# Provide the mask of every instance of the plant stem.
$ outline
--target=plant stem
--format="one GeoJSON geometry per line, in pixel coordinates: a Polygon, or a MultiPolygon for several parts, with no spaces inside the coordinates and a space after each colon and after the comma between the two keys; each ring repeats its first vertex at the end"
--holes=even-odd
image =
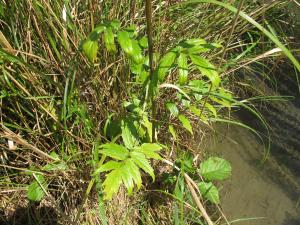
{"type": "MultiPolygon", "coordinates": [[[[148,45],[149,57],[150,77],[150,85],[153,85],[154,83],[155,76],[154,74],[153,55],[153,46],[152,27],[152,4],[151,0],[146,0],[146,15],[147,27],[148,45]]],[[[151,89],[150,87],[150,98],[152,114],[152,142],[155,142],[156,140],[155,136],[156,124],[156,104],[154,94],[154,88],[156,87],[152,87],[151,89]]]]}

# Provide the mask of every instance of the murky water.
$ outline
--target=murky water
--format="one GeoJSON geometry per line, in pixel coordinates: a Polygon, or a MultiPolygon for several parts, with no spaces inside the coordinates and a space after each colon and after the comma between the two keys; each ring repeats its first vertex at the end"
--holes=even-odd
{"type": "Polygon", "coordinates": [[[286,187],[289,182],[285,180],[276,160],[271,156],[266,163],[261,164],[262,154],[264,149],[262,145],[252,133],[244,128],[235,127],[231,126],[228,131],[226,126],[219,126],[217,129],[219,133],[213,141],[209,149],[210,153],[219,155],[230,161],[232,165],[232,178],[219,184],[223,185],[221,192],[221,205],[229,221],[240,219],[246,219],[235,223],[245,225],[300,225],[300,207],[299,202],[300,192],[291,191],[286,187]]]}

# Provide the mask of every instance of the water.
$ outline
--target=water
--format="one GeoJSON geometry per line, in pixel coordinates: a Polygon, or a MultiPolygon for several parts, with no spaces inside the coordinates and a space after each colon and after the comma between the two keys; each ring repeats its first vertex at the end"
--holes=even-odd
{"type": "Polygon", "coordinates": [[[251,132],[243,128],[235,127],[230,127],[228,131],[226,126],[218,126],[217,130],[220,132],[212,142],[209,153],[220,155],[231,162],[232,166],[232,177],[227,181],[219,183],[222,185],[221,196],[221,205],[229,221],[240,219],[248,219],[235,223],[245,225],[300,225],[300,209],[299,202],[300,192],[288,190],[285,185],[288,184],[281,172],[276,159],[271,156],[267,162],[261,165],[263,146],[251,132]]]}

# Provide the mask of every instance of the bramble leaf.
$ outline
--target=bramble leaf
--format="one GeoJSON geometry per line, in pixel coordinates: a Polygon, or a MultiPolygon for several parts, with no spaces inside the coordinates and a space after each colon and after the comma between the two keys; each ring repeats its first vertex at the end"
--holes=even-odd
{"type": "Polygon", "coordinates": [[[202,175],[205,179],[210,180],[223,180],[227,178],[231,175],[231,166],[229,162],[224,159],[216,157],[210,157],[210,158],[206,160],[200,164],[200,175],[202,175]]]}
{"type": "Polygon", "coordinates": [[[198,185],[200,191],[203,196],[211,202],[217,204],[221,203],[220,202],[219,196],[219,192],[216,186],[215,186],[210,182],[208,183],[204,182],[200,182],[198,185]]]}

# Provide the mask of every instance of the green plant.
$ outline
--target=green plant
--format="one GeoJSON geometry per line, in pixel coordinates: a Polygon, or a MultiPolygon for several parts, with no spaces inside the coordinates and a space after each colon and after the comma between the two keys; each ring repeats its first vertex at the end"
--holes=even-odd
{"type": "MultiPolygon", "coordinates": [[[[100,36],[103,32],[104,45],[111,54],[117,54],[118,49],[122,50],[127,59],[131,72],[135,77],[136,82],[135,86],[141,86],[141,88],[136,89],[135,93],[130,93],[134,96],[132,103],[128,102],[123,103],[127,112],[119,122],[115,122],[115,133],[117,129],[121,133],[123,145],[112,143],[107,143],[100,146],[100,153],[104,156],[108,156],[114,160],[110,160],[98,168],[94,174],[111,171],[106,177],[103,183],[104,187],[104,191],[107,199],[111,199],[117,192],[122,182],[128,190],[130,195],[136,183],[138,190],[141,186],[141,176],[139,170],[140,167],[154,179],[154,173],[153,169],[147,159],[161,159],[159,155],[155,152],[162,149],[159,145],[147,143],[147,141],[152,141],[153,124],[149,118],[149,112],[147,112],[151,107],[148,97],[150,88],[151,95],[157,100],[160,96],[161,89],[174,89],[177,97],[166,103],[166,108],[170,111],[170,115],[178,119],[182,125],[189,133],[193,135],[192,125],[189,118],[183,114],[189,111],[206,123],[211,116],[216,117],[218,108],[226,107],[230,108],[233,101],[230,92],[221,87],[221,79],[214,65],[205,58],[199,55],[223,46],[219,44],[212,44],[208,43],[203,39],[193,39],[182,41],[176,46],[169,50],[165,55],[161,56],[157,67],[154,71],[154,78],[149,81],[148,55],[145,55],[147,44],[145,36],[140,36],[132,26],[128,28],[121,28],[119,21],[113,20],[97,25],[94,29],[82,43],[82,49],[92,64],[96,59],[100,36]],[[178,70],[178,76],[174,84],[167,82],[170,70],[178,70]],[[201,75],[198,79],[190,79],[190,71],[197,69],[201,75]],[[203,98],[209,93],[210,99],[215,105],[209,103],[203,104],[203,98]],[[143,99],[140,99],[136,96],[147,96],[143,99]],[[210,84],[213,87],[209,90],[210,84]],[[202,104],[205,110],[201,109],[202,104]]],[[[169,123],[169,130],[174,136],[175,131],[169,123]]],[[[118,137],[117,132],[113,136],[115,142],[118,137]]]]}

